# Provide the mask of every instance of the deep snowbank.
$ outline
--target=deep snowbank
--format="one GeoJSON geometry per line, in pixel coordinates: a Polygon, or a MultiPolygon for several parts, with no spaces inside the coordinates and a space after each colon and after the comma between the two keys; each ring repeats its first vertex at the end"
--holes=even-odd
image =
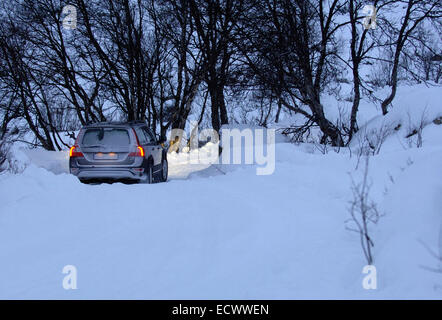
{"type": "Polygon", "coordinates": [[[348,217],[347,207],[350,196],[349,171],[358,179],[359,173],[353,172],[358,160],[344,149],[338,154],[305,153],[307,146],[282,143],[276,145],[277,162],[275,174],[268,176],[256,176],[254,166],[244,166],[215,176],[210,168],[193,167],[175,159],[171,159],[171,180],[165,184],[143,185],[84,185],[68,174],[54,174],[32,164],[22,175],[0,175],[0,188],[3,200],[0,205],[0,298],[9,298],[271,298],[442,298],[442,293],[433,287],[442,282],[442,275],[425,270],[420,266],[437,267],[437,262],[420,242],[438,251],[442,201],[442,182],[440,178],[441,145],[385,152],[371,159],[372,195],[385,215],[373,231],[375,264],[378,271],[378,290],[367,291],[362,288],[362,269],[365,264],[357,235],[345,230],[344,222],[348,217]],[[78,290],[65,291],[62,286],[62,267],[71,264],[78,268],[78,290]]]}

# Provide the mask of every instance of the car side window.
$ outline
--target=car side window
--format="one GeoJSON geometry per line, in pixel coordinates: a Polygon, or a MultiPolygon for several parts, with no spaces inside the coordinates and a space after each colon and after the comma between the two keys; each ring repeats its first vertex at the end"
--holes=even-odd
{"type": "Polygon", "coordinates": [[[156,142],[155,138],[152,134],[147,128],[143,127],[143,130],[148,140],[148,143],[154,143],[156,142]]]}
{"type": "Polygon", "coordinates": [[[149,142],[144,131],[144,130],[140,129],[142,128],[136,127],[138,128],[134,128],[135,131],[138,138],[138,140],[141,145],[145,145],[145,144],[149,143],[149,142]]]}

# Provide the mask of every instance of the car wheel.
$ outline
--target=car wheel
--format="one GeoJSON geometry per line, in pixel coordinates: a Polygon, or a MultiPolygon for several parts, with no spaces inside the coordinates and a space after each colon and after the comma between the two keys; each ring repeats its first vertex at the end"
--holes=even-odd
{"type": "Polygon", "coordinates": [[[153,166],[151,161],[149,161],[147,165],[145,171],[146,169],[146,178],[145,183],[150,184],[152,184],[154,182],[153,171],[153,166]]]}
{"type": "Polygon", "coordinates": [[[150,162],[148,169],[148,183],[150,184],[154,183],[153,165],[150,162]]]}
{"type": "Polygon", "coordinates": [[[168,177],[168,163],[167,159],[163,159],[162,161],[161,176],[161,182],[166,182],[168,177]]]}

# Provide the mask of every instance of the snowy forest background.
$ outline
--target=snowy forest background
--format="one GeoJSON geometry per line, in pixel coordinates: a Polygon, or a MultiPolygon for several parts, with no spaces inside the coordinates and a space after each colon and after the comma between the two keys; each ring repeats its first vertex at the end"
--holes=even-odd
{"type": "Polygon", "coordinates": [[[284,114],[297,115],[297,121],[285,123],[280,129],[297,141],[316,140],[322,144],[347,145],[358,128],[358,112],[361,99],[368,99],[380,114],[387,114],[392,107],[399,83],[423,83],[435,87],[441,82],[441,4],[438,0],[374,1],[376,21],[366,20],[372,13],[364,11],[367,1],[285,1],[223,0],[209,1],[187,0],[146,1],[142,0],[98,1],[11,0],[2,2],[0,26],[1,141],[22,140],[25,133],[32,132],[35,138],[31,144],[50,150],[61,150],[68,146],[68,136],[59,132],[73,132],[89,121],[146,119],[155,131],[163,137],[173,128],[185,129],[190,118],[203,127],[210,127],[218,131],[224,124],[249,123],[267,127],[269,123],[280,123],[284,114]],[[323,98],[324,93],[352,105],[342,110],[328,106],[323,98]],[[320,135],[309,138],[312,127],[319,129],[320,135]],[[334,109],[331,116],[326,114],[324,107],[334,109]],[[382,88],[389,88],[380,95],[376,92],[382,88]]]}

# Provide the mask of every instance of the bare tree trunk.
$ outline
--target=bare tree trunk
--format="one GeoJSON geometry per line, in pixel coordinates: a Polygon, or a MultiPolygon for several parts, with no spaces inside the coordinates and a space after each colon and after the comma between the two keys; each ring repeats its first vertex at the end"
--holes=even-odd
{"type": "Polygon", "coordinates": [[[218,93],[218,89],[216,87],[216,83],[212,82],[211,81],[208,85],[209,95],[210,93],[211,109],[211,121],[213,130],[219,132],[221,125],[219,109],[219,103],[218,99],[219,99],[218,93]]]}
{"type": "Polygon", "coordinates": [[[277,111],[275,119],[275,123],[279,123],[280,114],[282,106],[281,98],[279,96],[278,98],[277,104],[278,108],[277,106],[277,111]]]}
{"type": "Polygon", "coordinates": [[[388,107],[395,97],[397,89],[398,79],[398,71],[402,50],[409,37],[418,25],[426,18],[430,17],[435,7],[439,5],[439,1],[435,0],[427,1],[408,0],[405,16],[402,20],[400,29],[395,44],[396,44],[393,62],[393,66],[390,79],[391,93],[381,102],[381,107],[383,115],[388,114],[388,107]],[[413,15],[417,12],[422,13],[417,16],[413,15]]]}

